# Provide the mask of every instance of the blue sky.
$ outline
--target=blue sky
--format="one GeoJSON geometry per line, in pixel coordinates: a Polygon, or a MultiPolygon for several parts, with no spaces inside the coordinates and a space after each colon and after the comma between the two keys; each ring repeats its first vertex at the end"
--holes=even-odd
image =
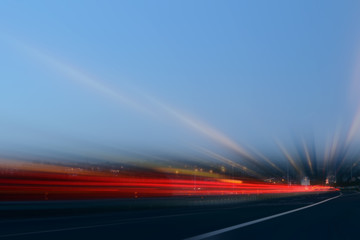
{"type": "Polygon", "coordinates": [[[324,142],[340,128],[347,133],[357,108],[351,89],[359,51],[359,31],[360,2],[345,1],[0,1],[0,131],[0,142],[2,151],[27,149],[35,151],[52,149],[76,152],[89,151],[86,144],[115,146],[126,149],[161,151],[184,151],[202,146],[218,148],[227,147],[237,151],[235,146],[251,146],[266,152],[274,146],[274,139],[285,143],[294,134],[314,134],[319,142],[324,142]]]}

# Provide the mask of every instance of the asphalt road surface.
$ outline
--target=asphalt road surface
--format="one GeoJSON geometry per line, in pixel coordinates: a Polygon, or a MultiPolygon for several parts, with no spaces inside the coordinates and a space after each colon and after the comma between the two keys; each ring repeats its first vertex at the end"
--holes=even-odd
{"type": "Polygon", "coordinates": [[[198,207],[146,210],[121,211],[117,210],[111,213],[101,214],[84,214],[79,216],[67,215],[68,216],[12,219],[3,218],[0,222],[0,239],[132,239],[268,239],[360,239],[360,193],[347,193],[333,192],[335,193],[301,196],[227,205],[220,206],[198,207]]]}

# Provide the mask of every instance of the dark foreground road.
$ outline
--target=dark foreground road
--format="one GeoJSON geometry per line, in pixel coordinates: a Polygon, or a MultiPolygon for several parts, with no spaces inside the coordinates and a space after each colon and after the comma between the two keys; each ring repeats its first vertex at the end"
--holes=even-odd
{"type": "Polygon", "coordinates": [[[118,211],[105,214],[91,214],[79,216],[46,217],[29,219],[25,218],[9,220],[5,218],[0,221],[0,239],[131,239],[184,239],[188,238],[199,239],[360,239],[360,193],[343,193],[339,198],[340,192],[333,193],[277,199],[212,207],[193,207],[156,210],[118,211]],[[289,213],[276,218],[278,213],[289,213]],[[254,223],[246,226],[242,223],[254,223]],[[228,232],[230,226],[236,226],[228,232]],[[275,217],[267,220],[264,217],[275,217]]]}

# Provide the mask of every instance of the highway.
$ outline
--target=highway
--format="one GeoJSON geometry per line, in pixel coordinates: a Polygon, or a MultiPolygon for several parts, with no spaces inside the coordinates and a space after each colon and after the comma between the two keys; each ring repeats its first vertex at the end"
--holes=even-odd
{"type": "Polygon", "coordinates": [[[346,193],[334,192],[329,194],[307,195],[244,203],[212,206],[138,210],[124,211],[117,210],[113,212],[69,215],[54,217],[50,216],[10,219],[3,217],[0,221],[0,239],[190,239],[194,240],[201,239],[358,239],[359,231],[358,225],[360,217],[360,193],[346,193]]]}

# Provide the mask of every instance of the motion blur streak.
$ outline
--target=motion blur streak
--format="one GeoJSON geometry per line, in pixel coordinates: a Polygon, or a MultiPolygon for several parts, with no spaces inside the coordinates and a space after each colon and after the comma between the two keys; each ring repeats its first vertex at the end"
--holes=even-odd
{"type": "Polygon", "coordinates": [[[65,75],[74,81],[79,83],[89,88],[95,90],[99,94],[103,95],[116,101],[122,104],[130,107],[138,111],[143,112],[150,114],[151,112],[140,104],[135,101],[117,90],[115,91],[113,87],[108,86],[102,83],[101,81],[89,76],[89,75],[78,69],[70,65],[64,63],[55,58],[50,56],[35,48],[19,42],[20,41],[15,41],[20,48],[23,49],[33,57],[38,59],[49,66],[65,75]]]}
{"type": "Polygon", "coordinates": [[[213,158],[231,166],[239,169],[242,171],[249,173],[249,175],[251,175],[259,178],[264,177],[259,174],[238,163],[235,162],[225,157],[211,151],[204,148],[198,148],[202,151],[201,152],[213,158]]]}
{"type": "Polygon", "coordinates": [[[304,150],[308,165],[312,174],[314,174],[314,170],[313,169],[311,160],[309,152],[307,148],[305,140],[303,140],[303,144],[304,150]]]}
{"type": "Polygon", "coordinates": [[[158,102],[163,108],[167,112],[174,116],[185,124],[198,132],[199,132],[213,140],[218,143],[238,153],[243,156],[247,159],[249,160],[256,161],[256,159],[251,155],[242,147],[217,130],[211,127],[206,124],[199,121],[182,113],[159,102],[158,102]]]}
{"type": "Polygon", "coordinates": [[[349,145],[352,141],[358,131],[360,124],[360,108],[359,106],[355,114],[353,121],[349,130],[348,135],[346,140],[346,144],[349,145]]]}
{"type": "MultiPolygon", "coordinates": [[[[253,153],[254,153],[262,159],[266,161],[268,164],[281,173],[284,174],[284,171],[282,170],[273,162],[267,157],[265,156],[259,151],[253,148],[250,148],[253,153]]],[[[247,146],[248,148],[250,147],[248,146],[247,146]]]]}
{"type": "Polygon", "coordinates": [[[299,166],[297,165],[292,157],[285,148],[278,140],[277,143],[279,147],[285,156],[286,158],[296,171],[300,174],[302,173],[302,172],[299,166]]]}
{"type": "Polygon", "coordinates": [[[75,169],[68,167],[46,164],[24,164],[24,166],[18,163],[15,169],[14,164],[2,165],[0,172],[0,200],[43,200],[76,199],[119,198],[134,198],[184,196],[200,196],[221,195],[256,194],[300,193],[328,191],[334,191],[334,188],[322,186],[307,186],[264,183],[252,180],[242,180],[223,178],[219,175],[212,177],[208,175],[202,176],[185,172],[181,174],[164,174],[150,169],[141,171],[133,169],[129,169],[120,171],[96,170],[87,170],[80,168],[75,169]]]}
{"type": "Polygon", "coordinates": [[[148,98],[153,105],[149,107],[145,102],[126,96],[118,91],[116,91],[111,87],[96,79],[91,77],[79,70],[58,60],[55,58],[45,54],[37,49],[28,46],[28,45],[19,43],[18,45],[20,46],[32,55],[38,58],[55,69],[58,70],[68,76],[75,81],[83,84],[83,85],[95,90],[99,93],[131,107],[137,111],[151,115],[159,109],[163,112],[179,121],[183,125],[193,130],[230,149],[236,152],[245,158],[244,160],[250,161],[258,163],[257,159],[249,153],[242,147],[218,130],[212,127],[207,124],[187,115],[172,107],[170,107],[166,104],[158,100],[151,96],[142,96],[148,98]]]}
{"type": "Polygon", "coordinates": [[[355,102],[355,106],[356,108],[354,116],[347,135],[346,141],[346,145],[350,145],[359,129],[360,125],[360,100],[359,96],[360,84],[360,47],[358,47],[358,49],[354,67],[350,86],[350,94],[352,98],[351,100],[355,102]]]}

